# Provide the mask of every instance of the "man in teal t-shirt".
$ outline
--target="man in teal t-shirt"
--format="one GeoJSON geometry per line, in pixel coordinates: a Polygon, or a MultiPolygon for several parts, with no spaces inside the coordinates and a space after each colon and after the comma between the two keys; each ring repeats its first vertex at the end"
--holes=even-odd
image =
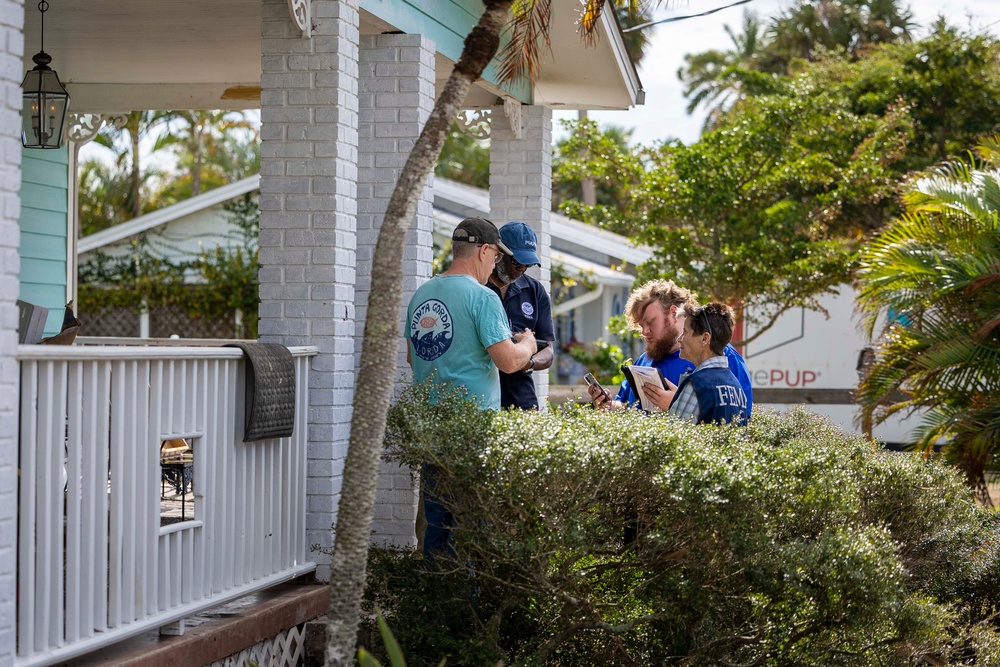
{"type": "Polygon", "coordinates": [[[500,390],[498,370],[486,348],[511,338],[507,317],[495,296],[469,275],[442,275],[431,279],[417,291],[408,311],[409,339],[412,347],[411,362],[415,382],[422,382],[436,372],[435,382],[466,387],[470,397],[476,398],[485,409],[500,409],[500,390]]]}
{"type": "MultiPolygon", "coordinates": [[[[498,229],[491,221],[481,218],[467,218],[458,225],[453,235],[453,262],[448,270],[433,278],[416,290],[409,304],[404,334],[408,340],[407,359],[412,368],[415,381],[422,382],[431,377],[435,384],[466,388],[471,396],[485,409],[499,410],[500,406],[499,369],[510,374],[524,368],[537,350],[534,334],[529,330],[512,335],[507,316],[499,299],[485,285],[501,255],[512,253],[501,241],[498,229]]],[[[425,467],[424,502],[427,525],[424,541],[424,555],[447,551],[452,521],[451,515],[434,497],[433,471],[425,467]]]]}

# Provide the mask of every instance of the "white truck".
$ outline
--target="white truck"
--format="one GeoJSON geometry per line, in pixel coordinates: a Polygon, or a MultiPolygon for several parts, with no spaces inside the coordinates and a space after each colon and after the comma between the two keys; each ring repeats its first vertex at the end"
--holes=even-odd
{"type": "MultiPolygon", "coordinates": [[[[785,312],[773,326],[742,350],[750,372],[753,385],[755,405],[784,410],[795,404],[806,404],[811,410],[828,416],[846,431],[861,432],[861,410],[853,401],[853,393],[859,381],[859,357],[868,344],[855,309],[855,290],[849,285],[841,285],[838,295],[827,295],[819,300],[830,316],[800,308],[785,312]]],[[[874,426],[872,434],[874,438],[891,446],[910,440],[912,431],[919,422],[920,416],[895,415],[883,424],[874,426]]],[[[755,332],[748,328],[743,335],[748,338],[755,332]]]]}

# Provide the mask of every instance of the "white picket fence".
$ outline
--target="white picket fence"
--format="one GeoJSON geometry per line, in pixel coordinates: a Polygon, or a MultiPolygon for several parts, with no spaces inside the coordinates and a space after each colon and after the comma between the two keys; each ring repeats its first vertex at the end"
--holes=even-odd
{"type": "Polygon", "coordinates": [[[19,346],[21,373],[18,554],[17,667],[51,665],[311,571],[305,531],[308,365],[315,348],[292,348],[296,369],[295,429],[292,437],[242,443],[244,368],[240,349],[216,347],[146,347],[19,346]],[[184,439],[192,450],[193,518],[161,526],[161,442],[184,439]]]}

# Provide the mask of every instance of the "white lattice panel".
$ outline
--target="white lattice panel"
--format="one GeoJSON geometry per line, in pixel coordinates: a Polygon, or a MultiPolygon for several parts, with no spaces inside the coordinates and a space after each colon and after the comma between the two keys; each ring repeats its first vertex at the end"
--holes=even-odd
{"type": "Polygon", "coordinates": [[[210,667],[267,667],[299,667],[302,663],[302,659],[304,648],[304,625],[290,628],[272,639],[266,640],[244,650],[223,660],[212,663],[210,667]]]}

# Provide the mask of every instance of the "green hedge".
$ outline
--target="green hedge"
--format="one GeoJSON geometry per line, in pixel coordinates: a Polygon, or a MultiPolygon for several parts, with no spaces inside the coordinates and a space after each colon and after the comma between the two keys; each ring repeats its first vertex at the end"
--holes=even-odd
{"type": "Polygon", "coordinates": [[[804,410],[781,416],[760,409],[748,429],[689,425],[664,415],[608,414],[581,408],[563,413],[483,413],[456,399],[430,405],[420,387],[391,410],[387,441],[393,457],[412,466],[431,460],[442,469],[441,486],[461,520],[454,534],[458,560],[426,562],[407,553],[379,551],[370,559],[367,604],[384,612],[411,665],[436,664],[446,655],[449,665],[839,665],[1000,664],[1000,638],[989,621],[1000,595],[1000,528],[996,515],[977,506],[954,472],[909,454],[890,454],[804,410]],[[622,538],[628,525],[637,537],[627,545],[622,538]]]}

